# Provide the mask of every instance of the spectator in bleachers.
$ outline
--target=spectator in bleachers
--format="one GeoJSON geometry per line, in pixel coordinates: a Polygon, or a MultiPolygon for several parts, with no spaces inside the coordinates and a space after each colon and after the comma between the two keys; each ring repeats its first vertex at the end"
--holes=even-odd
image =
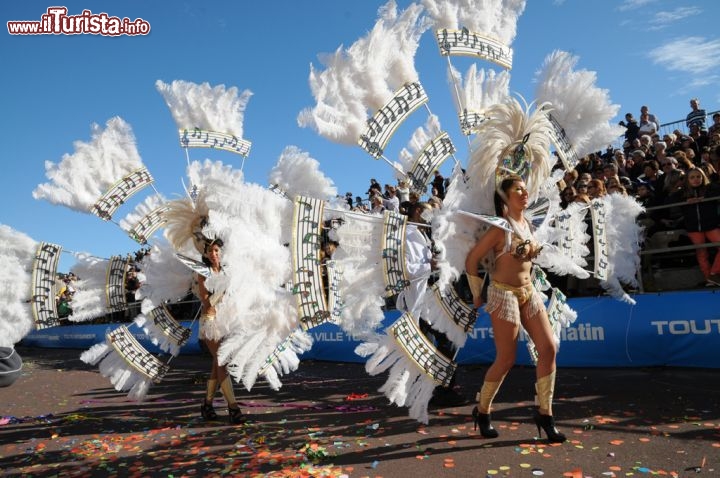
{"type": "Polygon", "coordinates": [[[620,181],[621,185],[625,188],[628,194],[634,196],[635,192],[635,185],[631,179],[629,177],[625,176],[619,176],[620,181]]]}
{"type": "Polygon", "coordinates": [[[585,183],[585,186],[591,180],[593,179],[591,174],[589,172],[585,172],[580,174],[576,183],[581,183],[579,182],[585,183]]]}
{"type": "Polygon", "coordinates": [[[403,179],[400,179],[396,188],[396,194],[398,198],[400,204],[409,200],[410,190],[407,183],[407,180],[403,179]]]}
{"type": "Polygon", "coordinates": [[[611,178],[619,176],[618,172],[618,168],[615,162],[608,162],[603,167],[603,179],[606,183],[611,178]]]}
{"type": "Polygon", "coordinates": [[[708,136],[712,138],[712,137],[715,133],[720,134],[720,112],[717,112],[712,115],[712,123],[708,129],[708,136]]]}
{"type": "Polygon", "coordinates": [[[697,154],[696,151],[692,148],[688,147],[683,150],[689,162],[691,167],[699,166],[700,162],[700,156],[699,151],[697,154]]]}
{"type": "Polygon", "coordinates": [[[369,199],[375,194],[383,195],[382,194],[382,187],[378,182],[376,179],[372,178],[370,181],[370,185],[368,190],[367,193],[369,199]]]}
{"type": "Polygon", "coordinates": [[[671,156],[668,156],[667,149],[667,144],[663,141],[659,141],[654,144],[654,155],[653,159],[655,159],[660,165],[671,156]]]}
{"type": "MultiPolygon", "coordinates": [[[[692,243],[696,245],[702,245],[708,242],[720,242],[720,218],[717,201],[704,201],[704,199],[720,197],[720,186],[711,183],[701,168],[693,168],[686,176],[681,187],[675,194],[675,198],[678,202],[683,201],[682,211],[684,228],[692,243]]],[[[720,248],[715,248],[715,260],[710,264],[709,249],[704,247],[696,248],[696,257],[700,268],[706,280],[706,285],[720,287],[720,248]]]]}
{"type": "Polygon", "coordinates": [[[703,171],[707,177],[711,184],[720,184],[720,176],[717,171],[714,167],[711,162],[707,161],[703,161],[700,167],[703,171]]]}
{"type": "Polygon", "coordinates": [[[700,108],[700,102],[698,98],[692,98],[690,101],[691,112],[686,116],[686,125],[689,129],[692,124],[696,124],[702,128],[706,127],[705,126],[706,120],[706,114],[705,110],[700,108]]]}
{"type": "Polygon", "coordinates": [[[619,149],[614,151],[611,161],[617,166],[618,171],[618,175],[620,176],[631,177],[627,168],[627,162],[625,154],[622,150],[619,149]]]}
{"type": "Polygon", "coordinates": [[[680,169],[686,172],[694,166],[693,162],[690,159],[685,151],[676,151],[672,157],[674,160],[670,161],[675,163],[676,169],[680,169]]]}
{"type": "Polygon", "coordinates": [[[563,179],[564,182],[566,187],[574,186],[578,179],[579,175],[577,170],[576,169],[572,169],[570,170],[565,172],[563,179]]]}
{"type": "Polygon", "coordinates": [[[663,197],[666,198],[666,203],[671,203],[676,202],[676,194],[682,189],[686,174],[683,169],[671,169],[664,175],[663,188],[663,197]]]}
{"type": "Polygon", "coordinates": [[[655,199],[655,195],[653,186],[648,182],[642,181],[638,181],[635,189],[636,191],[635,197],[638,202],[645,208],[655,206],[656,204],[655,199]]]}
{"type": "Polygon", "coordinates": [[[689,128],[689,138],[692,138],[692,142],[688,145],[693,148],[695,152],[697,157],[698,157],[703,148],[709,145],[709,139],[707,130],[703,127],[701,128],[698,124],[694,123],[689,128]]]}
{"type": "Polygon", "coordinates": [[[592,171],[590,162],[590,158],[587,156],[583,156],[578,162],[575,166],[575,170],[577,170],[579,174],[579,180],[584,173],[591,173],[592,171]]]}
{"type": "Polygon", "coordinates": [[[720,173],[720,145],[713,147],[710,148],[710,162],[718,173],[720,173]]]}
{"type": "Polygon", "coordinates": [[[571,185],[569,186],[565,186],[560,195],[561,199],[560,205],[564,209],[566,209],[570,203],[574,202],[576,194],[576,189],[571,185]]]}
{"type": "Polygon", "coordinates": [[[576,184],[575,190],[575,194],[576,198],[581,194],[587,196],[588,194],[588,185],[589,181],[579,180],[576,184]]]}
{"type": "Polygon", "coordinates": [[[642,163],[644,160],[639,154],[642,154],[641,150],[637,155],[631,154],[626,155],[625,164],[625,170],[628,177],[632,180],[636,180],[642,173],[642,163]]]}
{"type": "Polygon", "coordinates": [[[353,208],[354,211],[361,212],[368,212],[368,209],[366,205],[360,196],[356,196],[355,200],[355,204],[353,208]]]}
{"type": "Polygon", "coordinates": [[[600,179],[592,179],[588,184],[588,196],[592,199],[596,199],[605,196],[607,193],[605,186],[604,181],[600,179]]]}
{"type": "Polygon", "coordinates": [[[618,181],[613,181],[606,187],[608,195],[609,194],[619,194],[625,196],[629,195],[625,187],[618,181]]]}
{"type": "Polygon", "coordinates": [[[666,154],[671,155],[676,151],[680,149],[681,147],[678,142],[677,137],[674,133],[668,133],[663,136],[663,142],[665,142],[667,146],[666,150],[666,154]]]}
{"type": "Polygon", "coordinates": [[[638,148],[645,153],[646,157],[650,157],[654,155],[653,144],[651,135],[647,134],[644,134],[638,138],[640,144],[638,148]]]}
{"type": "Polygon", "coordinates": [[[383,204],[384,198],[379,194],[373,194],[370,199],[370,203],[371,207],[369,212],[372,214],[383,214],[385,208],[383,204]]]}
{"type": "Polygon", "coordinates": [[[674,170],[678,169],[678,160],[674,157],[666,157],[665,160],[659,163],[662,171],[662,189],[665,189],[669,177],[669,173],[670,173],[674,170]]]}
{"type": "Polygon", "coordinates": [[[708,133],[708,146],[711,148],[717,148],[720,144],[720,129],[708,133]]]}
{"type": "Polygon", "coordinates": [[[648,114],[642,114],[640,118],[638,133],[640,137],[647,135],[651,138],[659,129],[658,125],[650,120],[648,114]]]}
{"type": "Polygon", "coordinates": [[[436,188],[437,193],[432,195],[436,196],[440,199],[444,199],[445,195],[445,182],[443,177],[439,170],[434,170],[434,177],[432,183],[431,181],[432,186],[436,188]]]}
{"type": "Polygon", "coordinates": [[[652,113],[650,113],[648,106],[644,105],[640,108],[641,117],[643,114],[647,114],[650,121],[655,123],[658,127],[658,129],[661,123],[657,117],[657,116],[652,113]]]}
{"type": "Polygon", "coordinates": [[[656,194],[659,194],[663,187],[662,174],[660,170],[659,164],[654,160],[647,160],[642,163],[643,172],[638,178],[650,183],[656,191],[656,194]]]}
{"type": "Polygon", "coordinates": [[[386,184],[385,187],[386,195],[383,201],[383,205],[385,209],[390,211],[399,212],[399,208],[400,202],[396,194],[396,188],[392,185],[386,184]]]}
{"type": "MultiPolygon", "coordinates": [[[[653,186],[649,182],[641,181],[637,181],[635,189],[635,200],[644,208],[650,208],[658,205],[656,199],[653,186]]],[[[656,214],[649,211],[641,213],[638,217],[638,223],[645,228],[645,237],[651,237],[659,228],[656,224],[656,214]]]]}
{"type": "Polygon", "coordinates": [[[400,204],[400,213],[407,215],[412,205],[416,204],[420,199],[420,194],[412,189],[409,194],[409,200],[400,204]]]}
{"type": "Polygon", "coordinates": [[[625,113],[625,121],[621,121],[617,124],[626,128],[624,135],[626,141],[632,146],[633,141],[638,138],[639,134],[639,129],[640,127],[637,121],[633,116],[632,113],[625,113]]]}

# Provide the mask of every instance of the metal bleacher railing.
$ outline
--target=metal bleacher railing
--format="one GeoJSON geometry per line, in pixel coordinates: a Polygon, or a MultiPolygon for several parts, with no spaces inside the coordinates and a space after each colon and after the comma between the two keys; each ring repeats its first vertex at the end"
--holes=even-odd
{"type": "MultiPolygon", "coordinates": [[[[685,134],[689,133],[688,132],[685,119],[672,122],[661,124],[660,123],[658,132],[661,136],[665,134],[672,133],[677,130],[685,134]]],[[[707,112],[706,117],[706,127],[712,126],[712,117],[715,113],[719,113],[720,109],[715,111],[707,112]]]]}

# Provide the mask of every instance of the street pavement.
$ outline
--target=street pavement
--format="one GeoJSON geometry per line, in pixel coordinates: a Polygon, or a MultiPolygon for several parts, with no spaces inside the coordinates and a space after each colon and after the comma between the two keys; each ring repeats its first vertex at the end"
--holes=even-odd
{"type": "Polygon", "coordinates": [[[557,425],[570,439],[565,444],[548,444],[531,421],[534,368],[514,367],[497,396],[492,419],[501,437],[485,440],[473,428],[470,402],[481,383],[486,366],[460,366],[456,390],[468,399],[467,405],[431,407],[430,422],[426,426],[407,417],[407,410],[390,404],[378,391],[386,376],[369,377],[361,364],[304,361],[296,372],[283,377],[283,386],[278,392],[259,381],[250,393],[236,384],[236,395],[249,421],[243,425],[229,425],[220,394],[214,403],[221,417],[215,422],[202,422],[198,412],[211,357],[202,355],[173,358],[170,372],[161,383],[152,386],[146,400],[137,404],[113,389],[109,381],[79,359],[80,350],[17,347],[24,360],[23,375],[10,387],[0,388],[0,476],[190,477],[194,476],[441,477],[640,477],[644,476],[705,477],[720,476],[720,373],[711,369],[651,368],[603,369],[559,368],[554,408],[557,425]]]}

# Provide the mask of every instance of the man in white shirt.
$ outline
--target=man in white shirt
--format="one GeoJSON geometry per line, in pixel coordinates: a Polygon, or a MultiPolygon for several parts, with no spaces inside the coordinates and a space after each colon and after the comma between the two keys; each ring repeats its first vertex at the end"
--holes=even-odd
{"type": "Polygon", "coordinates": [[[385,209],[390,211],[399,212],[399,208],[400,202],[396,194],[396,190],[394,186],[390,185],[386,185],[385,187],[387,194],[387,198],[383,200],[383,205],[385,209]]]}
{"type": "MultiPolygon", "coordinates": [[[[432,206],[424,202],[419,202],[409,207],[408,215],[410,224],[406,227],[405,258],[406,269],[410,280],[410,285],[397,296],[397,307],[411,313],[414,317],[419,318],[419,328],[446,358],[454,360],[456,353],[456,348],[445,334],[434,329],[432,325],[432,318],[424,318],[419,316],[423,311],[419,309],[420,300],[425,293],[433,293],[428,291],[428,279],[431,279],[432,271],[436,268],[429,228],[415,224],[427,224],[428,220],[423,217],[424,214],[431,214],[432,206]]],[[[441,405],[451,406],[464,404],[468,401],[454,390],[455,375],[448,386],[440,386],[436,387],[430,403],[436,405],[441,405]]]]}

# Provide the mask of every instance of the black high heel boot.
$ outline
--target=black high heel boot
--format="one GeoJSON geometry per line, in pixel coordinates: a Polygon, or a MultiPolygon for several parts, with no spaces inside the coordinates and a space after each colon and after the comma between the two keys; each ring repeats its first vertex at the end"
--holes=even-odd
{"type": "Polygon", "coordinates": [[[533,418],[538,430],[538,436],[541,437],[541,427],[545,432],[549,442],[556,443],[561,443],[566,441],[567,439],[565,435],[557,430],[555,426],[554,417],[549,415],[543,415],[534,409],[533,418]]]}
{"type": "Polygon", "coordinates": [[[474,429],[476,430],[480,428],[481,435],[486,438],[497,438],[499,434],[496,429],[492,426],[490,419],[490,413],[486,414],[480,413],[476,405],[472,411],[472,416],[474,419],[474,429]]]}
{"type": "Polygon", "coordinates": [[[204,420],[214,420],[218,417],[213,406],[212,402],[207,402],[204,398],[201,407],[201,415],[204,420]]]}
{"type": "Polygon", "coordinates": [[[239,407],[233,408],[228,407],[229,420],[231,424],[241,424],[245,423],[246,419],[239,407]]]}

